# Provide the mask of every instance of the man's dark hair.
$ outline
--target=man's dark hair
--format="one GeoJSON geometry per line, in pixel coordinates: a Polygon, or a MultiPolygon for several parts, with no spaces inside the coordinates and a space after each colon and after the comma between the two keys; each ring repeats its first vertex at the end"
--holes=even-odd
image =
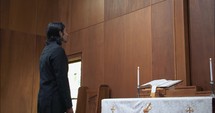
{"type": "Polygon", "coordinates": [[[47,33],[47,42],[54,41],[59,41],[57,42],[61,43],[61,39],[62,40],[59,33],[61,31],[63,33],[65,26],[62,22],[52,22],[48,24],[47,33]]]}

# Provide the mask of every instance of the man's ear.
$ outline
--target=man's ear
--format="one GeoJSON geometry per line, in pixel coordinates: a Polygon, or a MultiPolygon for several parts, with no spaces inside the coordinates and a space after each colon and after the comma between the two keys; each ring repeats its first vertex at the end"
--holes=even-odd
{"type": "Polygon", "coordinates": [[[59,34],[62,38],[63,36],[63,32],[61,31],[59,31],[59,34]]]}

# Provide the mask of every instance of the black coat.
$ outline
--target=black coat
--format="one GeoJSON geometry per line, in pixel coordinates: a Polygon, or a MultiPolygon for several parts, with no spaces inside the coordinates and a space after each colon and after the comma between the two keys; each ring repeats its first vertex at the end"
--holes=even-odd
{"type": "Polygon", "coordinates": [[[53,42],[49,42],[43,50],[43,51],[40,57],[40,87],[38,97],[38,113],[64,113],[68,108],[72,107],[68,78],[67,74],[68,70],[68,60],[65,53],[64,49],[58,44],[54,41],[53,42]]]}

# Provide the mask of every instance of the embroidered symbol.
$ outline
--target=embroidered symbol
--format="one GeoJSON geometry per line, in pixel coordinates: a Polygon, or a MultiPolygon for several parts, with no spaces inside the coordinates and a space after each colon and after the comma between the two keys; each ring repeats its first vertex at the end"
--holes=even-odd
{"type": "Polygon", "coordinates": [[[115,106],[111,106],[113,107],[111,109],[112,113],[114,113],[115,109],[116,111],[115,106]]]}
{"type": "Polygon", "coordinates": [[[148,103],[144,109],[143,111],[144,113],[148,113],[152,108],[151,103],[148,103]]]}
{"type": "Polygon", "coordinates": [[[195,112],[194,111],[192,108],[192,107],[189,106],[186,110],[187,113],[195,112]]]}

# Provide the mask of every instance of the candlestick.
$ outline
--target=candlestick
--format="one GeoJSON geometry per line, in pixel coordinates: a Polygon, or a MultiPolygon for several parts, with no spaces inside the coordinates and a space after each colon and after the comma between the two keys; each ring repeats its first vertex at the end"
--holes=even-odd
{"type": "Polygon", "coordinates": [[[137,86],[138,88],[140,84],[139,83],[139,65],[137,68],[137,86]]]}
{"type": "Polygon", "coordinates": [[[209,58],[210,68],[210,78],[211,82],[210,80],[211,90],[211,96],[214,97],[215,97],[214,84],[213,77],[213,73],[212,69],[213,71],[212,64],[212,58],[209,58]]]}
{"type": "Polygon", "coordinates": [[[213,81],[213,72],[212,69],[213,71],[212,64],[212,58],[209,58],[210,66],[210,80],[213,81]]]}
{"type": "Polygon", "coordinates": [[[139,77],[139,65],[137,68],[137,87],[138,95],[138,99],[140,96],[140,90],[139,77]]]}
{"type": "Polygon", "coordinates": [[[211,96],[214,97],[215,97],[214,85],[214,81],[212,81],[210,82],[211,90],[211,96]]]}

